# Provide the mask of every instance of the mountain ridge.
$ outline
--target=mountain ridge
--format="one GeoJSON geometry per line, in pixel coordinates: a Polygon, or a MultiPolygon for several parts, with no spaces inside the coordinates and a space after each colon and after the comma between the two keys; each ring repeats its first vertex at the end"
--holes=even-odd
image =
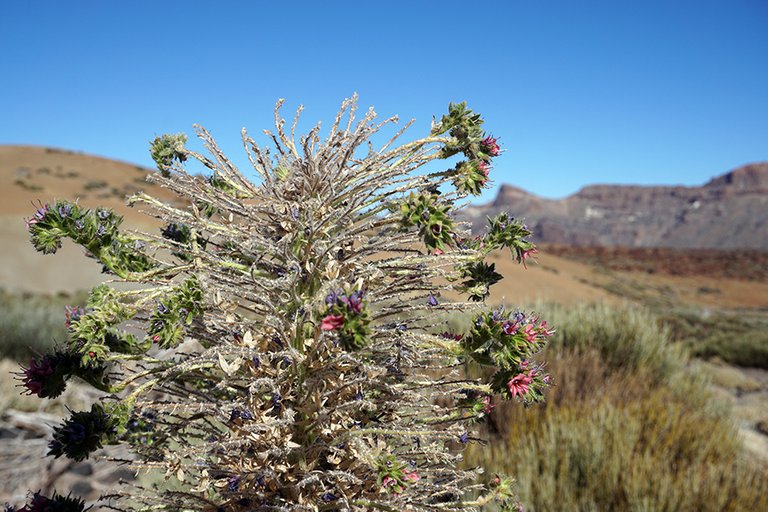
{"type": "Polygon", "coordinates": [[[512,216],[524,219],[538,242],[582,246],[602,246],[749,249],[768,250],[768,162],[758,162],[744,165],[718,176],[699,186],[667,185],[652,186],[599,184],[587,185],[574,194],[561,199],[550,199],[537,196],[513,185],[502,184],[495,199],[487,204],[468,207],[462,219],[472,222],[476,231],[481,230],[487,216],[506,211],[512,216]]]}

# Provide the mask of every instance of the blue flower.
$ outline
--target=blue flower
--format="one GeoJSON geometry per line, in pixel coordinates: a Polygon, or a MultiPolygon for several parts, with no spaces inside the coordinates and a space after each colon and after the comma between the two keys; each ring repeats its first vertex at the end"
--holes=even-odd
{"type": "Polygon", "coordinates": [[[228,480],[228,490],[231,492],[235,492],[238,488],[241,480],[240,476],[235,475],[235,476],[230,477],[228,480]]]}
{"type": "Polygon", "coordinates": [[[73,205],[69,203],[65,203],[58,206],[58,210],[59,214],[62,218],[66,218],[70,216],[73,208],[73,205]]]}

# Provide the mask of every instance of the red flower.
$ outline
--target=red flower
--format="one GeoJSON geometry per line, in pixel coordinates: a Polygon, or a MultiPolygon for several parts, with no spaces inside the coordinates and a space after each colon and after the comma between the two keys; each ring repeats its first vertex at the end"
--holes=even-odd
{"type": "Polygon", "coordinates": [[[341,328],[344,324],[344,315],[338,314],[336,315],[328,315],[323,318],[321,325],[321,330],[335,330],[341,328]]]}
{"type": "Polygon", "coordinates": [[[523,263],[524,266],[527,270],[526,260],[530,258],[536,261],[535,257],[532,256],[538,252],[536,248],[525,250],[519,252],[518,259],[519,262],[523,263]]]}
{"type": "Polygon", "coordinates": [[[500,151],[500,147],[498,143],[496,137],[489,136],[482,140],[481,144],[485,152],[491,156],[495,157],[499,155],[500,151]]]}
{"type": "Polygon", "coordinates": [[[39,361],[34,359],[31,360],[28,368],[24,369],[24,381],[23,385],[28,389],[31,394],[35,394],[42,397],[47,396],[43,391],[45,387],[45,383],[54,372],[52,360],[49,356],[43,356],[39,361]]]}
{"type": "Polygon", "coordinates": [[[405,471],[407,472],[404,472],[404,480],[407,481],[416,482],[420,480],[420,476],[414,471],[410,472],[405,471]]]}
{"type": "Polygon", "coordinates": [[[527,341],[531,343],[535,342],[536,336],[538,334],[536,330],[535,329],[533,324],[527,324],[523,330],[523,333],[526,340],[527,341]]]}
{"type": "Polygon", "coordinates": [[[481,160],[479,164],[478,165],[479,169],[483,174],[486,178],[488,178],[490,170],[490,166],[484,161],[481,160]]]}
{"type": "Polygon", "coordinates": [[[518,396],[522,397],[529,392],[529,386],[533,380],[531,376],[525,373],[521,373],[513,377],[508,383],[508,388],[510,393],[513,397],[518,396]]]}

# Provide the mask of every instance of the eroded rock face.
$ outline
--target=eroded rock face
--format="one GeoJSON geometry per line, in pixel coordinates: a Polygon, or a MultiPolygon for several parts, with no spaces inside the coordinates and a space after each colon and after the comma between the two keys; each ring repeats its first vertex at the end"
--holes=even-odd
{"type": "Polygon", "coordinates": [[[496,199],[488,204],[469,208],[465,216],[479,229],[483,228],[486,216],[505,211],[518,218],[523,218],[532,229],[538,242],[573,245],[591,245],[643,247],[714,248],[741,248],[768,249],[768,162],[743,166],[714,179],[700,187],[594,185],[585,187],[575,194],[560,200],[545,199],[508,185],[502,185],[496,199]]]}

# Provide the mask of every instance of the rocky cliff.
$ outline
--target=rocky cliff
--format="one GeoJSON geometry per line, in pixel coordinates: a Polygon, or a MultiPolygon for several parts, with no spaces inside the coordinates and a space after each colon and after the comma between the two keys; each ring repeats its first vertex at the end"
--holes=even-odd
{"type": "Polygon", "coordinates": [[[502,185],[495,200],[489,204],[470,207],[465,216],[480,230],[484,224],[485,217],[503,211],[524,220],[534,230],[536,241],[557,244],[644,247],[715,248],[729,249],[740,248],[768,249],[768,162],[743,166],[711,180],[703,186],[694,187],[676,186],[647,186],[591,185],[568,197],[557,200],[541,198],[509,185],[502,185]]]}

